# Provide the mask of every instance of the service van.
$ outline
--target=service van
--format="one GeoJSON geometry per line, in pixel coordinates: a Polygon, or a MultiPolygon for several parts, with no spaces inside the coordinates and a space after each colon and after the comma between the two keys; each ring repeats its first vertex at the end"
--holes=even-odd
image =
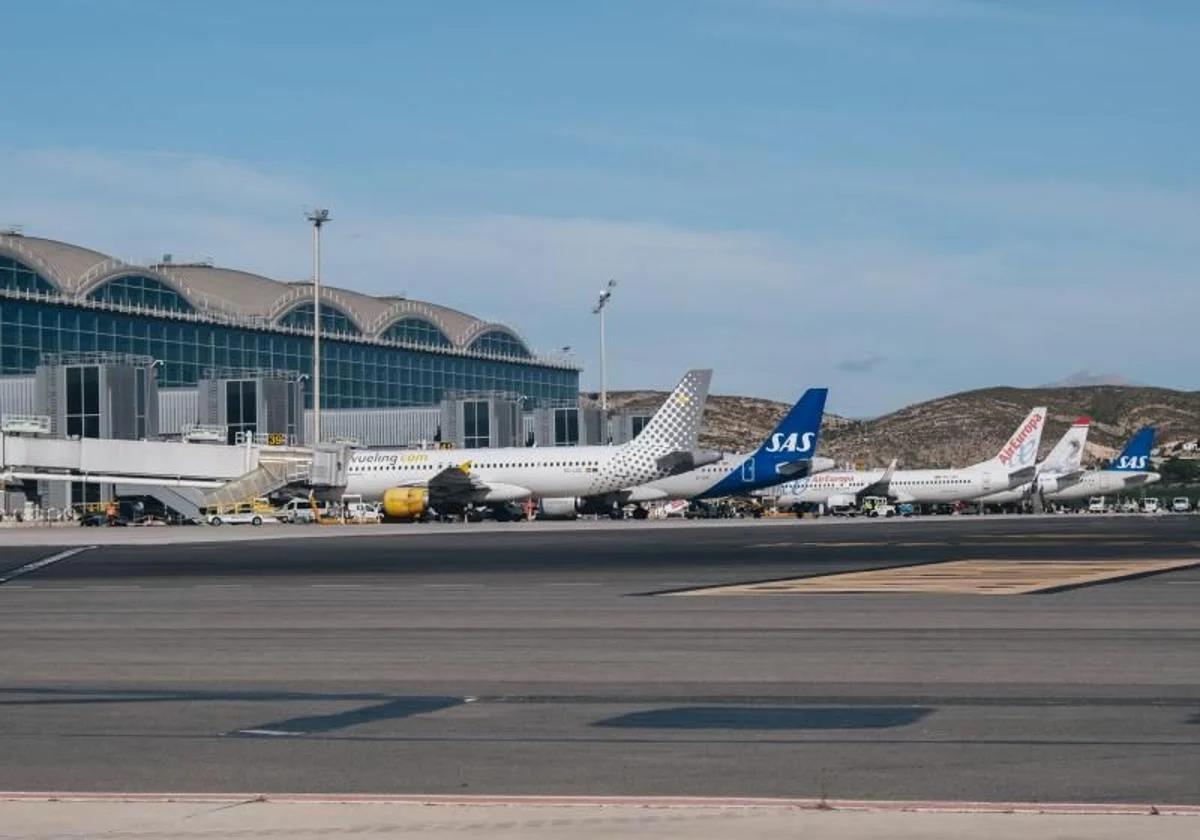
{"type": "Polygon", "coordinates": [[[1185,497],[1177,497],[1172,500],[1171,511],[1178,513],[1188,513],[1191,509],[1191,505],[1189,497],[1183,496],[1185,497]]]}

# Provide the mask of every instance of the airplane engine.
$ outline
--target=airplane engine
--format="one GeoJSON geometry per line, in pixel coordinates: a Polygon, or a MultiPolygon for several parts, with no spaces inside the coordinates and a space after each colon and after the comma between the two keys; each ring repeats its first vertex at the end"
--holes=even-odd
{"type": "Polygon", "coordinates": [[[577,518],[580,507],[580,500],[573,497],[547,498],[540,500],[538,510],[538,518],[550,520],[573,520],[577,518]]]}
{"type": "Polygon", "coordinates": [[[409,520],[422,518],[429,510],[428,490],[421,488],[390,488],[383,493],[382,505],[385,516],[389,519],[409,520]]]}

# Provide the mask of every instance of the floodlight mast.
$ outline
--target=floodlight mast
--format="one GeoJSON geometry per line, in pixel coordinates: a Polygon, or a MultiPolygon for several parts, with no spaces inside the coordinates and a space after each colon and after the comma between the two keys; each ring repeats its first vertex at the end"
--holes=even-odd
{"type": "Polygon", "coordinates": [[[600,346],[601,387],[600,396],[601,408],[605,425],[608,419],[607,408],[606,344],[605,327],[605,309],[617,284],[616,279],[610,279],[606,287],[601,290],[597,302],[592,311],[599,316],[600,346]]]}
{"type": "Polygon", "coordinates": [[[313,338],[313,413],[314,445],[320,444],[322,438],[321,423],[321,355],[320,348],[321,326],[320,285],[321,273],[321,229],[331,218],[328,209],[318,208],[307,212],[306,217],[313,227],[313,301],[314,305],[313,338]]]}

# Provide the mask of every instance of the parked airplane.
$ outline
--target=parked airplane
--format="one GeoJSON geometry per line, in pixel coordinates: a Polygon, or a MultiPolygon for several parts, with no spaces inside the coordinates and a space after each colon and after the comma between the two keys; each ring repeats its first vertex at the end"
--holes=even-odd
{"type": "MultiPolygon", "coordinates": [[[[807,390],[755,452],[726,454],[714,462],[690,471],[600,496],[543,498],[538,510],[544,518],[569,519],[581,513],[620,515],[620,510],[625,504],[664,500],[710,498],[745,493],[835,466],[832,460],[815,456],[828,389],[816,388],[807,390]]],[[[647,513],[644,508],[639,508],[634,515],[642,519],[647,513]]]]}
{"type": "Polygon", "coordinates": [[[975,501],[984,504],[1014,504],[1037,494],[1046,494],[1070,487],[1081,479],[1084,474],[1082,459],[1091,422],[1089,417],[1079,417],[1038,466],[1034,480],[1017,488],[981,497],[975,501]]]}
{"type": "Polygon", "coordinates": [[[382,500],[384,513],[391,518],[409,519],[424,516],[430,507],[440,512],[460,510],[469,505],[500,505],[533,497],[599,495],[689,470],[718,459],[719,453],[705,453],[696,449],[696,440],[711,378],[711,370],[694,370],[687,373],[635,440],[620,446],[489,448],[450,450],[366,450],[353,453],[348,468],[346,494],[360,494],[364,500],[382,500]]]}
{"type": "Polygon", "coordinates": [[[1125,492],[1137,487],[1158,482],[1162,476],[1150,469],[1150,455],[1155,435],[1155,427],[1147,426],[1136,431],[1119,456],[1103,469],[1085,471],[1078,481],[1068,486],[1045,493],[1045,499],[1059,501],[1076,500],[1092,496],[1125,492]]]}
{"type": "Polygon", "coordinates": [[[1031,480],[1034,474],[1036,458],[1046,414],[1046,407],[1037,407],[1030,412],[1004,446],[992,459],[961,469],[895,471],[894,464],[885,470],[859,471],[830,471],[781,485],[773,495],[779,508],[788,509],[804,503],[821,503],[833,507],[857,504],[864,496],[885,496],[897,502],[918,503],[942,503],[973,499],[990,493],[1014,488],[1031,480]]]}

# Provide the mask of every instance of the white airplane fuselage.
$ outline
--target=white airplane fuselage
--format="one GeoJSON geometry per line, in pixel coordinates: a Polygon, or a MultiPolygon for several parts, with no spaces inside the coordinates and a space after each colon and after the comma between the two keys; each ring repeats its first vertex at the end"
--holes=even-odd
{"type": "Polygon", "coordinates": [[[530,498],[597,495],[618,490],[640,477],[618,458],[621,446],[545,447],[439,450],[375,450],[354,452],[348,467],[346,493],[362,495],[367,500],[379,500],[387,490],[399,487],[422,487],[444,470],[463,466],[486,487],[473,502],[498,503],[530,498]]]}
{"type": "MultiPolygon", "coordinates": [[[[931,469],[895,471],[887,483],[886,494],[898,502],[919,503],[946,503],[968,500],[1008,488],[1008,473],[986,465],[979,465],[961,469],[931,469]]],[[[829,503],[830,497],[854,496],[883,479],[885,470],[867,471],[830,471],[781,485],[776,501],[782,508],[802,503],[829,503]]]]}
{"type": "Polygon", "coordinates": [[[1158,473],[1147,471],[1088,470],[1072,485],[1045,492],[1045,498],[1057,501],[1068,501],[1084,499],[1099,495],[1117,494],[1130,491],[1135,488],[1158,482],[1161,477],[1158,473]]]}

